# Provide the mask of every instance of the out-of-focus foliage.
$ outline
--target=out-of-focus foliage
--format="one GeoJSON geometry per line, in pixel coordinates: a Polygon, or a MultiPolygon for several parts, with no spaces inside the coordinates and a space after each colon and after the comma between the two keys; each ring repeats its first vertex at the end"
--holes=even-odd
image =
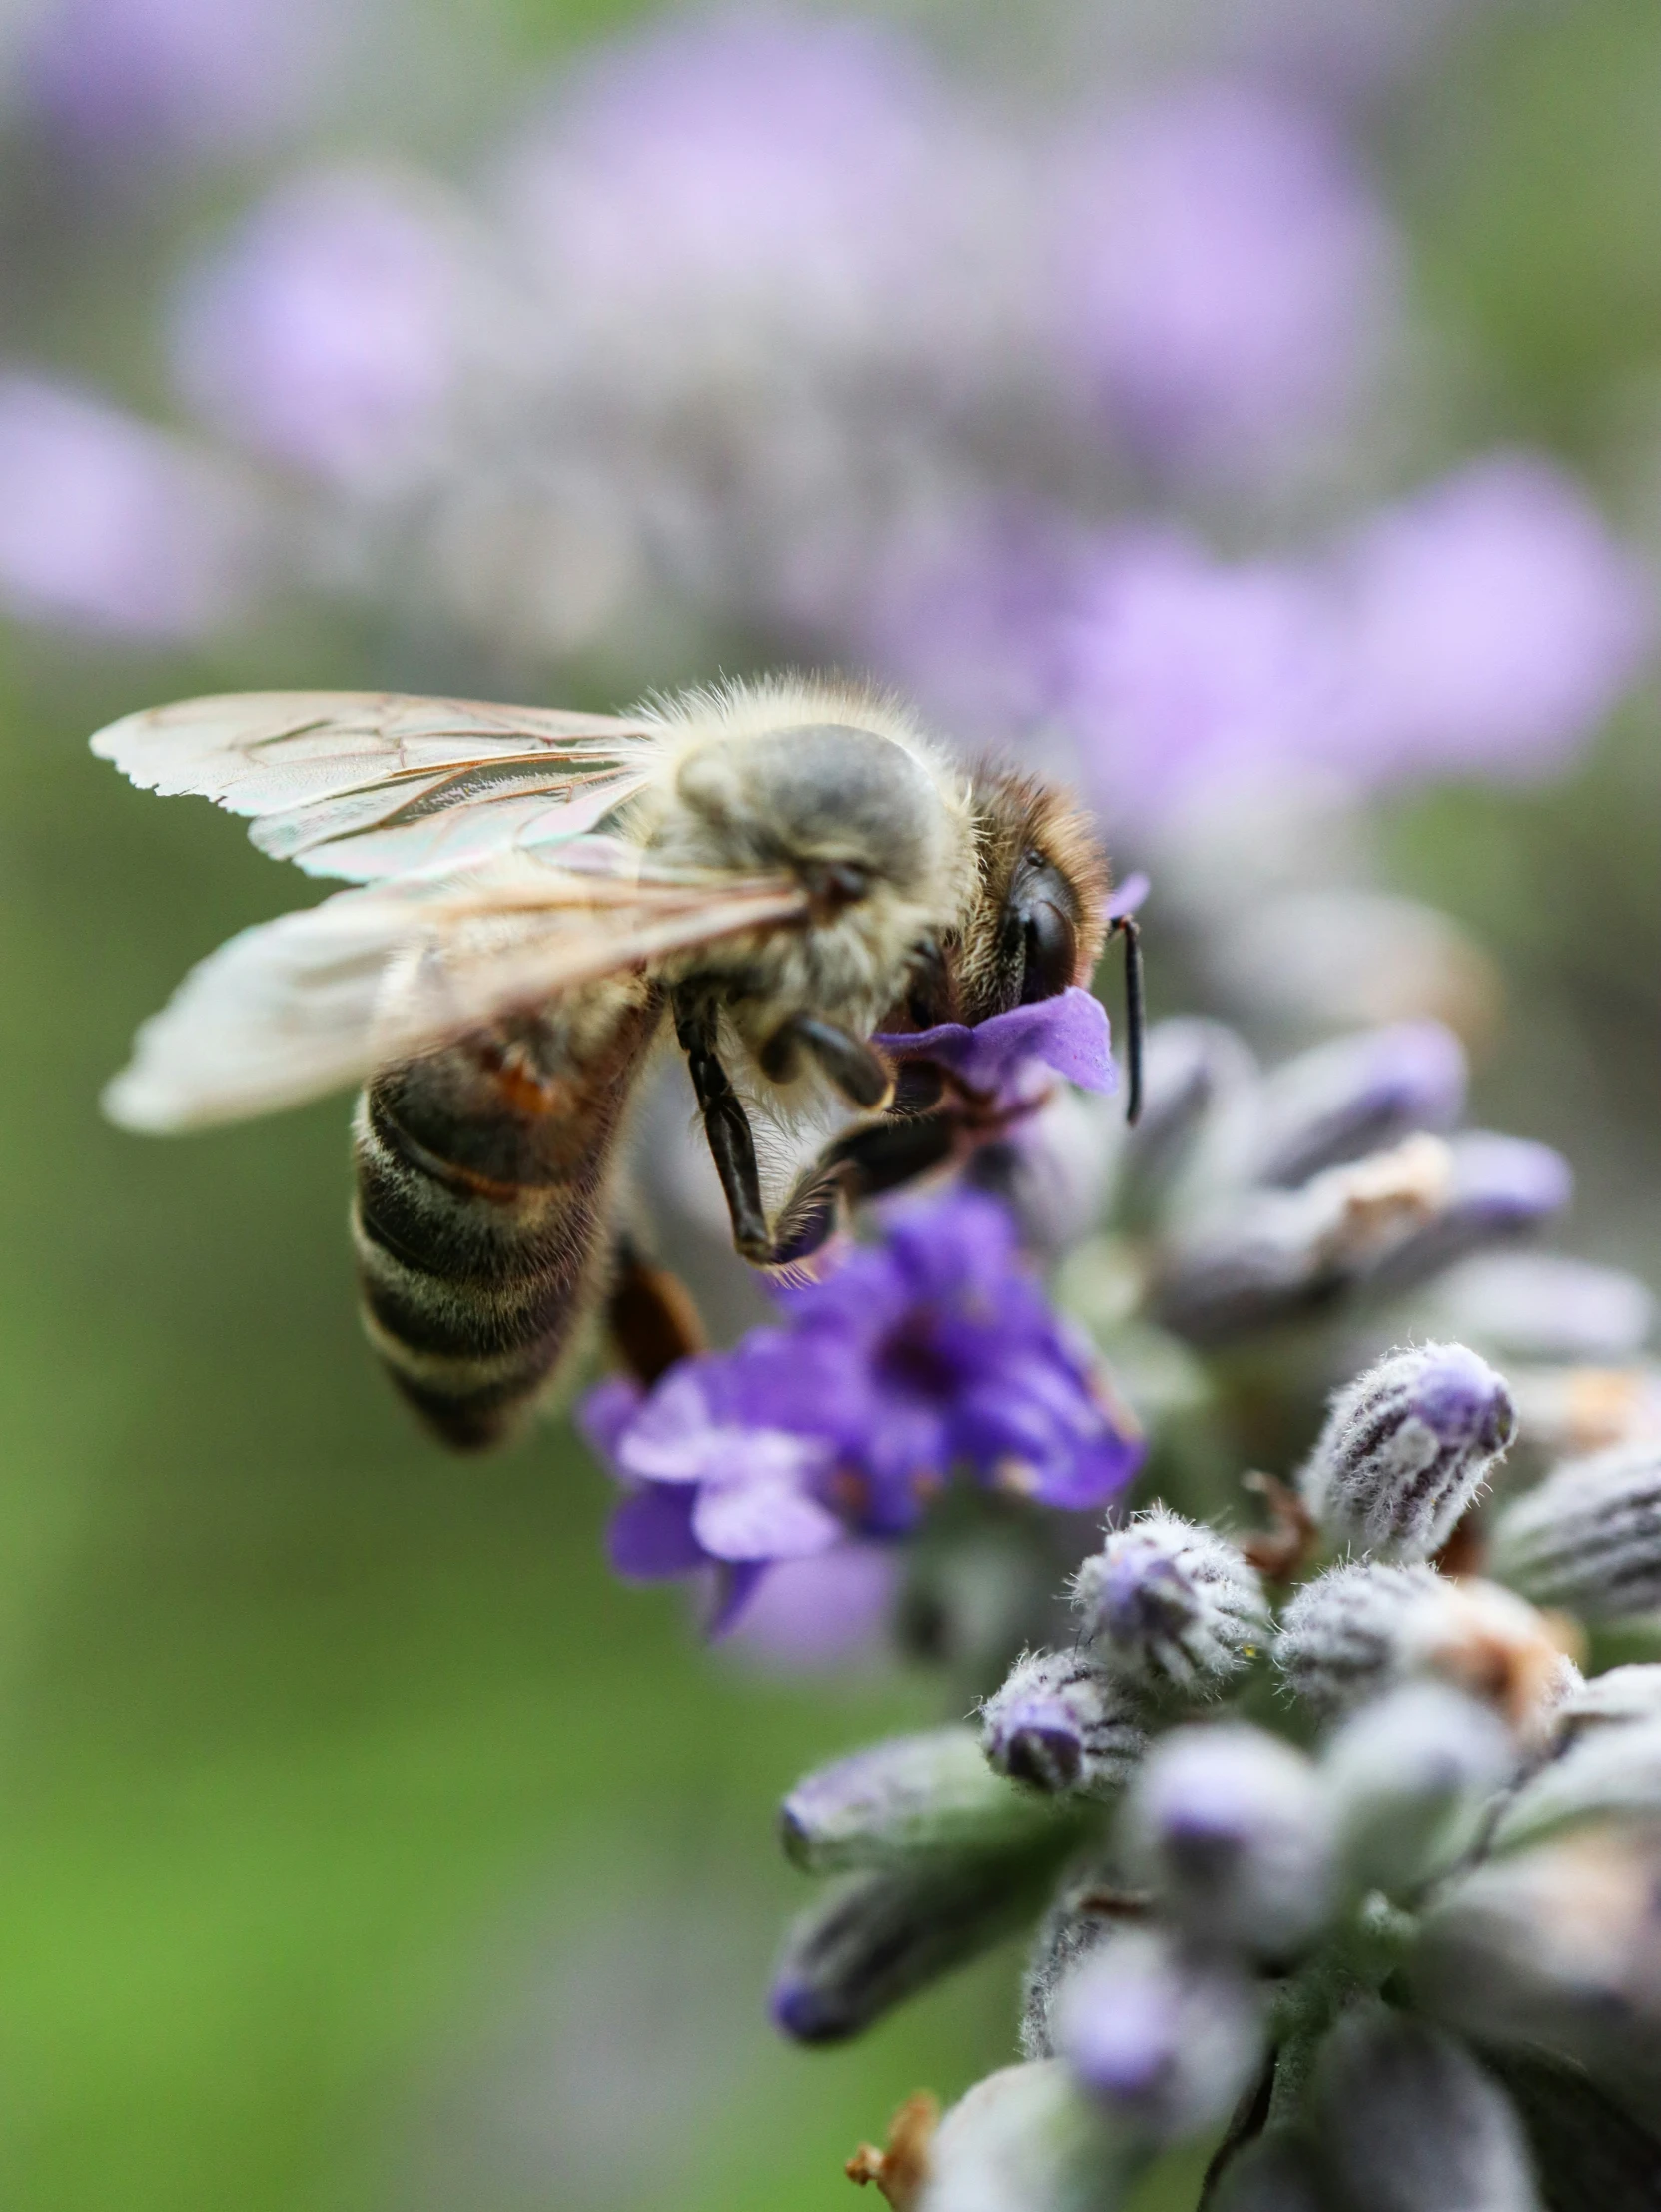
{"type": "MultiPolygon", "coordinates": [[[[608,1485],[560,1427],[486,1466],[452,1466],[412,1432],[363,1353],[349,1295],[344,1120],[338,1106],[177,1148],[136,1144],[99,1121],[95,1098],[135,1025],[200,953],[295,893],[207,809],[142,801],[85,754],[85,732],[144,699],[273,682],[492,688],[493,666],[387,610],[319,598],[278,609],[253,638],[158,653],[7,628],[0,646],[0,2191],[34,2212],[552,2212],[841,2205],[840,2159],[913,2082],[953,2094],[1007,2055],[1014,1961],[979,1970],[846,2052],[806,2057],[775,2047],[762,2016],[767,1957],[790,1879],[774,1865],[772,1807],[796,1774],[851,1742],[936,1717],[929,1686],[877,1673],[810,1687],[702,1653],[672,1599],[618,1588],[599,1564],[608,1485]]],[[[1527,440],[1570,458],[1631,542],[1661,545],[1661,225],[1653,157],[1661,136],[1661,29],[1647,0],[1474,10],[1420,78],[1409,71],[1368,122],[1439,377],[1432,460],[1527,440]]],[[[1453,914],[1500,966],[1508,1003],[1477,1081],[1481,1118],[1559,1144],[1577,1164],[1577,1246],[1657,1276],[1661,1186],[1653,1133],[1661,1044],[1661,745],[1647,692],[1555,783],[1427,789],[1379,808],[1379,886],[1453,914]]],[[[297,156],[400,152],[455,175],[583,41],[651,11],[601,0],[473,0],[417,39],[387,4],[368,67],[342,68],[308,114],[232,157],[147,158],[116,175],[73,154],[9,84],[0,209],[3,364],[170,422],[165,326],[179,275],[297,156]]],[[[1157,1007],[1189,1005],[1204,946],[1154,912],[1150,956],[1157,1007]]],[[[998,31],[979,12],[915,9],[916,23],[966,53],[998,31]]],[[[631,686],[688,673],[643,656],[631,686]]]]}

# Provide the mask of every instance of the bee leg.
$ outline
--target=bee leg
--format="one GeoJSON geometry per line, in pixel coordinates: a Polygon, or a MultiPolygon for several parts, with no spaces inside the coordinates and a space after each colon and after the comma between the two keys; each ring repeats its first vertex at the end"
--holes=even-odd
{"type": "Polygon", "coordinates": [[[650,1262],[626,1232],[617,1235],[614,1248],[614,1274],[606,1305],[606,1326],[618,1355],[632,1377],[647,1389],[677,1361],[705,1350],[708,1340],[690,1293],[675,1274],[650,1262]]]}
{"type": "Polygon", "coordinates": [[[837,1226],[842,1207],[898,1189],[949,1161],[959,1147],[960,1116],[947,1110],[867,1123],[833,1142],[800,1179],[782,1209],[768,1258],[776,1266],[806,1258],[823,1245],[837,1226]]]}
{"type": "Polygon", "coordinates": [[[893,1074],[875,1048],[837,1026],[811,1014],[792,1016],[770,1039],[760,1055],[761,1070],[772,1082],[788,1081],[795,1067],[798,1048],[806,1050],[841,1095],[856,1106],[872,1111],[886,1105],[893,1091],[893,1074]]]}
{"type": "Polygon", "coordinates": [[[762,1198],[754,1142],[746,1111],[714,1050],[715,1016],[712,1005],[678,992],[673,999],[677,1039],[684,1051],[712,1156],[726,1198],[736,1251],[745,1258],[766,1264],[772,1242],[762,1198]]]}

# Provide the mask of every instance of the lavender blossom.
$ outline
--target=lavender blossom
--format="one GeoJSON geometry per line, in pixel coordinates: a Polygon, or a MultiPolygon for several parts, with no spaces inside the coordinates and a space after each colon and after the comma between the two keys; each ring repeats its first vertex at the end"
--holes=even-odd
{"type": "Polygon", "coordinates": [[[1236,1724],[1181,1728],[1161,1738],[1149,1754],[1128,1797],[1122,1826],[1130,1868],[1147,1879],[1176,1924],[1195,1939],[1283,1963],[1317,1935],[1333,1904],[1335,1875],[1332,1821],[1326,1797],[1312,1764],[1289,1745],[1261,1730],[1236,1724]]]}
{"type": "Polygon", "coordinates": [[[1240,474],[1345,411],[1372,364],[1393,303],[1395,248],[1386,219],[1322,116],[1246,84],[1215,83],[1182,89],[1134,108],[1070,155],[1058,195],[1053,244],[1057,345],[1089,392],[1138,444],[1179,465],[1208,461],[1240,474]]]}
{"type": "Polygon", "coordinates": [[[237,236],[195,271],[182,299],[174,336],[175,375],[183,392],[205,419],[260,456],[349,490],[385,488],[431,471],[444,452],[444,411],[461,371],[471,293],[478,290],[463,225],[437,188],[414,177],[364,168],[304,175],[286,184],[247,219],[237,236]]]}
{"type": "Polygon", "coordinates": [[[1226,2116],[1255,2071],[1261,2047],[1257,1997],[1248,1979],[1214,1960],[1189,1954],[1149,1933],[1129,1931],[1115,1936],[1081,1965],[1060,1992],[1056,2007],[1058,2047],[1088,2093],[1116,2118],[1154,2142],[1182,2140],[1204,2132],[1226,2116]]]}
{"type": "Polygon", "coordinates": [[[613,1523],[612,1558],[621,1573],[652,1579],[718,1560],[746,1570],[743,1595],[768,1562],[826,1552],[849,1532],[890,1539],[915,1529],[927,1501],[961,1465],[993,1488],[1055,1506],[1089,1509],[1119,1491],[1140,1462],[1140,1437],[1098,1381],[1095,1364],[1053,1314],[1016,1253],[1013,1224],[994,1200],[966,1191],[894,1213],[882,1244],[856,1248],[824,1282],[777,1290],[785,1325],[754,1331],[735,1350],[680,1363],[644,1398],[625,1385],[606,1385],[588,1401],[587,1433],[632,1491],[613,1523]]]}
{"type": "Polygon", "coordinates": [[[1074,1578],[1071,1594],[1083,1635],[1104,1665],[1138,1686],[1195,1700],[1218,1695],[1242,1674],[1261,1647],[1267,1626],[1267,1611],[1259,1579],[1235,1545],[1215,1531],[1156,1506],[1108,1535],[1100,1551],[1085,1561],[1074,1578]]]}
{"type": "Polygon", "coordinates": [[[1475,463],[1358,530],[1341,559],[1352,692],[1344,754],[1371,782],[1424,773],[1541,774],[1562,763],[1601,723],[1640,670],[1654,632],[1653,586],[1633,554],[1618,545],[1584,495],[1559,469],[1533,455],[1499,455],[1475,463]]]}
{"type": "Polygon", "coordinates": [[[84,154],[101,160],[166,151],[182,156],[219,155],[268,144],[302,117],[338,55],[345,12],[316,0],[239,0],[229,7],[216,0],[54,0],[38,12],[23,54],[23,74],[33,101],[61,134],[84,154]]]}
{"type": "Polygon", "coordinates": [[[993,1770],[1048,1796],[1074,1792],[1105,1797],[1124,1784],[1142,1754],[1146,1741],[1139,1711],[1123,1686],[1079,1654],[1039,1653],[1025,1656],[981,1710],[981,1746],[993,1770]]]}
{"type": "Polygon", "coordinates": [[[1466,1058],[1457,1038],[1439,1022],[1393,1024],[1332,1041],[1281,1064],[1264,1082],[1259,1096],[1252,1153],[1247,1170],[1253,1182],[1292,1189],[1322,1170],[1391,1146],[1419,1130],[1442,1132],[1454,1126],[1464,1106],[1466,1058]]]}
{"type": "Polygon", "coordinates": [[[1017,1103],[1030,1088],[1032,1078],[1048,1068],[1084,1090],[1109,1095],[1117,1089],[1118,1073],[1110,1053],[1110,1028],[1105,1009],[1089,992],[1076,987],[990,1017],[973,1026],[946,1023],[921,1032],[880,1034],[872,1041],[896,1061],[925,1060],[950,1070],[969,1088],[1005,1103],[1017,1103]]]}
{"type": "Polygon", "coordinates": [[[1505,1382],[1476,1354],[1459,1345],[1430,1345],[1392,1353],[1340,1392],[1299,1479],[1308,1507],[1327,1535],[1406,1559],[1427,1559],[1445,1542],[1515,1435],[1516,1412],[1505,1382]]]}
{"type": "Polygon", "coordinates": [[[1505,1507],[1494,1529],[1493,1571],[1500,1578],[1541,1604],[1567,1605],[1595,1620],[1628,1617],[1661,1609],[1661,1445],[1641,1441],[1564,1464],[1535,1489],[1505,1507]]]}
{"type": "Polygon", "coordinates": [[[74,632],[153,645],[172,645],[207,637],[235,620],[247,607],[262,553],[263,517],[248,489],[233,473],[199,450],[71,389],[30,376],[0,377],[0,602],[17,618],[74,632]]]}

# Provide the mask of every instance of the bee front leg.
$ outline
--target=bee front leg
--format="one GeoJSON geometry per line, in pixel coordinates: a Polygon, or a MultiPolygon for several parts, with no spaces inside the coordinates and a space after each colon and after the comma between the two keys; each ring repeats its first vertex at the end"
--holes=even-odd
{"type": "Polygon", "coordinates": [[[753,1262],[768,1264],[773,1242],[766,1217],[753,1138],[746,1111],[714,1050],[716,1030],[715,1010],[709,1002],[678,991],[673,1001],[677,1039],[686,1057],[706,1135],[727,1204],[736,1251],[753,1262]]]}
{"type": "Polygon", "coordinates": [[[858,1127],[832,1143],[800,1178],[781,1211],[768,1259],[770,1264],[781,1265],[804,1259],[820,1248],[836,1229],[843,1207],[897,1189],[946,1164],[959,1149],[963,1125],[960,1115],[948,1110],[885,1119],[858,1127]]]}

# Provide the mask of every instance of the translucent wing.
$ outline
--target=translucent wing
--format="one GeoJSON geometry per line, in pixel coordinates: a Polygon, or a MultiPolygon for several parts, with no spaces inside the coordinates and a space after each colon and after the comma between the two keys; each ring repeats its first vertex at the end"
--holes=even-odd
{"type": "Polygon", "coordinates": [[[123,1126],[160,1133],[234,1120],[297,1104],[434,1049],[503,1015],[536,1006],[589,980],[744,931],[805,920],[807,895],[788,877],[679,877],[650,871],[633,848],[600,837],[559,848],[557,863],[512,853],[469,875],[354,889],[237,935],[192,971],[166,1008],[140,1029],[131,1063],[105,1092],[105,1110],[123,1126]]]}
{"type": "Polygon", "coordinates": [[[234,694],[178,702],[132,714],[97,733],[91,747],[140,786],[167,795],[192,792],[253,820],[250,835],[262,852],[295,861],[308,873],[366,882],[409,871],[466,868],[498,852],[587,833],[612,809],[639,792],[651,776],[655,742],[646,728],[606,716],[396,694],[299,692],[234,694]]]}

